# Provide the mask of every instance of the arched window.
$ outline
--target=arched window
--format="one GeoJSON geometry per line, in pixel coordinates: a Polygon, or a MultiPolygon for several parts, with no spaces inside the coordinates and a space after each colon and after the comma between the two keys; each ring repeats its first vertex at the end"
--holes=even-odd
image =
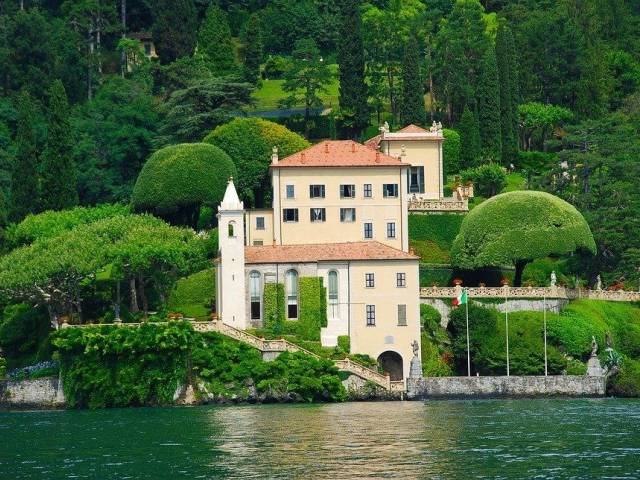
{"type": "Polygon", "coordinates": [[[294,270],[290,270],[286,272],[285,279],[285,288],[287,303],[287,319],[298,319],[298,273],[294,270]]]}
{"type": "Polygon", "coordinates": [[[251,271],[249,277],[250,302],[251,306],[251,320],[259,320],[261,317],[261,277],[260,273],[256,271],[251,271]]]}
{"type": "Polygon", "coordinates": [[[230,222],[228,225],[228,237],[233,237],[234,235],[235,222],[230,222]]]}
{"type": "Polygon", "coordinates": [[[333,270],[328,273],[328,300],[329,312],[330,318],[336,318],[338,315],[339,293],[338,280],[338,273],[333,270]]]}

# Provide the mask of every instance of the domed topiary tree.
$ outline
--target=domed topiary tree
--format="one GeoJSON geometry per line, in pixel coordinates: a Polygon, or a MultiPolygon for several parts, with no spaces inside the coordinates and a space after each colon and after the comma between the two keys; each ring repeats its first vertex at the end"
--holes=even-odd
{"type": "Polygon", "coordinates": [[[460,230],[453,243],[451,253],[453,266],[465,269],[473,269],[492,266],[514,265],[516,269],[514,285],[520,286],[524,267],[534,259],[580,251],[596,254],[596,245],[589,227],[585,220],[575,207],[561,199],[548,193],[535,191],[516,191],[498,195],[482,203],[471,211],[464,220],[460,230]]]}
{"type": "Polygon", "coordinates": [[[279,157],[283,158],[304,149],[309,147],[310,143],[303,137],[281,125],[273,122],[257,118],[238,118],[226,124],[219,126],[206,136],[203,141],[217,146],[226,152],[232,159],[239,172],[239,176],[236,185],[239,195],[251,206],[263,207],[270,203],[270,185],[268,168],[271,161],[272,147],[277,145],[279,157]]]}
{"type": "Polygon", "coordinates": [[[236,169],[231,159],[226,153],[216,146],[202,143],[173,145],[163,148],[152,154],[143,167],[138,177],[132,193],[131,204],[134,212],[150,212],[174,224],[196,227],[200,212],[200,208],[204,205],[214,207],[222,200],[229,177],[236,176],[236,169]]]}

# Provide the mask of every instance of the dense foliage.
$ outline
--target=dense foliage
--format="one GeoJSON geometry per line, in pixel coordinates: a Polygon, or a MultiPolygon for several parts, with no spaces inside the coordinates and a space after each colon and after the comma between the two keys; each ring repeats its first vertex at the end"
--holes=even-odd
{"type": "Polygon", "coordinates": [[[187,317],[192,317],[198,320],[208,320],[215,300],[216,292],[216,273],[214,269],[206,269],[186,277],[182,278],[177,281],[168,298],[167,307],[171,312],[178,312],[187,317]]]}
{"type": "Polygon", "coordinates": [[[236,175],[236,169],[230,157],[217,146],[202,143],[168,146],[154,153],[146,162],[135,184],[131,200],[133,210],[151,212],[172,222],[189,225],[196,227],[202,206],[216,207],[223,198],[228,179],[236,175]]]}
{"type": "Polygon", "coordinates": [[[484,202],[475,208],[465,217],[460,230],[453,243],[451,253],[453,264],[462,268],[470,269],[489,266],[514,265],[516,269],[515,285],[520,286],[522,271],[526,264],[532,260],[552,255],[560,255],[582,250],[595,255],[596,247],[589,226],[575,207],[548,193],[529,191],[517,191],[498,195],[484,202]]]}

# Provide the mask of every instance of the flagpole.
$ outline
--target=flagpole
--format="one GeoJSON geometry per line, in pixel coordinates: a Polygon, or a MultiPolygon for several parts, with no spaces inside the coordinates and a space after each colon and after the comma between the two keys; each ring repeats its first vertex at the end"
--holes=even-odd
{"type": "Polygon", "coordinates": [[[546,313],[546,295],[544,295],[543,298],[543,323],[544,329],[543,327],[544,333],[544,361],[545,373],[545,377],[548,376],[548,369],[547,346],[547,336],[546,313]]]}
{"type": "Polygon", "coordinates": [[[506,367],[507,376],[510,376],[510,372],[509,351],[509,335],[508,312],[508,291],[505,287],[505,316],[506,338],[506,358],[507,362],[506,367]]]}
{"type": "Polygon", "coordinates": [[[466,331],[467,353],[467,357],[468,377],[472,376],[471,375],[470,362],[470,350],[469,327],[469,315],[468,306],[469,302],[468,291],[467,289],[466,302],[465,301],[466,316],[466,331]]]}

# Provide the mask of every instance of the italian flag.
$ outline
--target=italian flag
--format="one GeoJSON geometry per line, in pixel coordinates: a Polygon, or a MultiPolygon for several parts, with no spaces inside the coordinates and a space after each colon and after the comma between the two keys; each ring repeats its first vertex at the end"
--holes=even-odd
{"type": "Polygon", "coordinates": [[[466,289],[463,289],[460,295],[459,295],[454,299],[452,301],[453,306],[457,306],[467,304],[468,300],[468,296],[467,291],[466,289]]]}

